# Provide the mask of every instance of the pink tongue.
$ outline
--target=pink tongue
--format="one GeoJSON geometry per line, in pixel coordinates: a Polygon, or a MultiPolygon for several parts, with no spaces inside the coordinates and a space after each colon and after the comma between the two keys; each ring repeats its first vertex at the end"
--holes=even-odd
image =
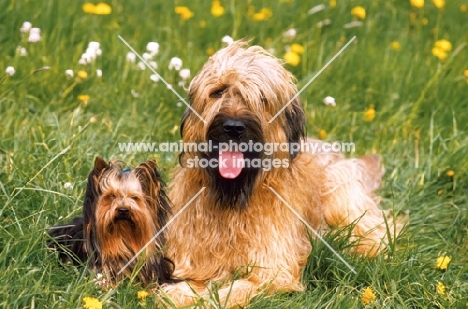
{"type": "Polygon", "coordinates": [[[242,172],[244,157],[242,152],[220,152],[218,164],[219,164],[219,172],[223,178],[232,179],[236,178],[242,172]]]}

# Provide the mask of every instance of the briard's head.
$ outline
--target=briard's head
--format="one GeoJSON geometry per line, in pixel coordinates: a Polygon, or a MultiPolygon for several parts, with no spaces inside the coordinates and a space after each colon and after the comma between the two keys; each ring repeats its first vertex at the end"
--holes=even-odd
{"type": "Polygon", "coordinates": [[[209,177],[202,177],[209,182],[205,184],[218,205],[224,208],[242,208],[246,206],[252,192],[259,181],[275,174],[275,168],[286,168],[294,158],[297,152],[285,150],[284,144],[299,143],[305,134],[305,116],[300,100],[296,97],[297,91],[292,74],[284,69],[280,61],[258,46],[247,47],[245,42],[238,41],[219,51],[209,59],[200,72],[190,84],[189,95],[191,109],[187,109],[182,119],[181,132],[184,143],[210,143],[211,148],[207,150],[185,151],[180,155],[181,165],[197,168],[209,177]],[[273,144],[277,145],[276,151],[271,149],[273,144]]]}
{"type": "Polygon", "coordinates": [[[84,227],[84,232],[86,240],[86,251],[91,255],[91,262],[97,269],[101,269],[111,282],[118,278],[117,273],[124,269],[122,275],[130,275],[133,271],[138,272],[138,277],[145,284],[154,281],[164,281],[172,272],[172,266],[168,260],[164,258],[161,251],[165,241],[162,233],[154,239],[158,232],[166,223],[170,208],[169,201],[164,191],[164,183],[156,168],[156,163],[152,160],[140,165],[133,170],[125,169],[123,163],[119,161],[112,161],[108,163],[98,157],[93,170],[89,176],[83,211],[84,227]],[[135,261],[126,266],[129,261],[142,249],[147,246],[135,261]],[[138,265],[139,269],[135,269],[138,265]]]}

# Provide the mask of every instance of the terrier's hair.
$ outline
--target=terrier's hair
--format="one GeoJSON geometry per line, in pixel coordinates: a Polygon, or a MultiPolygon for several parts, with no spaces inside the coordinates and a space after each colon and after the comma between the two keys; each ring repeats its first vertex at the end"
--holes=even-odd
{"type": "Polygon", "coordinates": [[[76,264],[88,263],[90,269],[102,273],[108,284],[112,284],[136,271],[138,280],[145,285],[152,283],[160,284],[171,281],[173,266],[172,261],[164,256],[162,251],[166,241],[164,233],[156,234],[166,224],[171,208],[170,202],[164,191],[164,183],[154,161],[148,161],[131,170],[125,170],[123,162],[119,161],[106,162],[98,156],[95,161],[94,169],[89,175],[83,209],[83,217],[75,218],[70,225],[57,226],[49,231],[54,241],[50,244],[59,251],[61,259],[65,261],[70,260],[76,264]],[[146,245],[146,247],[136,259],[127,265],[146,245]]]}
{"type": "MultiPolygon", "coordinates": [[[[196,298],[208,294],[207,283],[211,281],[222,282],[233,278],[237,271],[247,269],[244,276],[218,291],[220,301],[228,307],[245,304],[259,292],[296,291],[303,289],[300,278],[311,249],[307,228],[283,201],[290,205],[310,226],[319,231],[355,224],[352,230],[352,238],[356,243],[355,252],[371,256],[377,254],[388,236],[386,231],[393,231],[392,218],[386,218],[379,206],[379,199],[373,192],[379,187],[382,171],[379,156],[366,156],[359,159],[345,159],[341,153],[331,152],[315,154],[307,151],[273,152],[229,150],[222,152],[215,147],[210,151],[185,151],[179,157],[181,165],[175,169],[169,195],[177,213],[203,188],[207,188],[170,224],[168,236],[168,254],[175,262],[175,276],[192,280],[164,286],[164,290],[177,306],[192,304],[196,298]],[[259,166],[235,166],[236,161],[275,159],[289,164],[268,170],[259,166]],[[220,160],[218,167],[196,168],[192,164],[195,157],[220,160]],[[222,167],[222,158],[226,164],[222,167]]],[[[231,142],[238,143],[320,143],[305,139],[306,119],[292,74],[284,69],[280,61],[258,46],[246,47],[246,42],[235,42],[211,57],[191,83],[189,89],[190,106],[207,122],[202,121],[189,108],[182,117],[181,134],[184,143],[210,142],[214,145],[231,142]]]]}

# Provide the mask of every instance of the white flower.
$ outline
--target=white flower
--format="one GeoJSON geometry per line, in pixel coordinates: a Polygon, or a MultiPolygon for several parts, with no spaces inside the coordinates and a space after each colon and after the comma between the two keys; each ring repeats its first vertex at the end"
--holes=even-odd
{"type": "Polygon", "coordinates": [[[97,55],[96,54],[96,50],[94,49],[88,48],[82,56],[84,58],[92,60],[96,59],[97,55]]]}
{"type": "Polygon", "coordinates": [[[73,187],[72,183],[68,182],[65,182],[67,183],[63,183],[65,184],[63,185],[65,189],[72,189],[73,187]]]}
{"type": "Polygon", "coordinates": [[[96,50],[100,49],[100,44],[99,42],[91,41],[93,42],[89,42],[88,47],[90,49],[96,50]]]}
{"type": "Polygon", "coordinates": [[[23,33],[27,33],[32,28],[32,24],[30,22],[26,21],[22,24],[22,25],[20,29],[21,32],[23,33]]]}
{"type": "Polygon", "coordinates": [[[223,37],[221,41],[224,43],[228,44],[226,45],[230,45],[234,42],[233,38],[227,35],[223,37]]]}
{"type": "Polygon", "coordinates": [[[68,68],[65,72],[65,75],[71,78],[73,78],[74,74],[73,70],[69,69],[68,68]]]}
{"type": "Polygon", "coordinates": [[[156,62],[154,61],[149,61],[148,63],[152,68],[157,69],[158,66],[156,62]]]}
{"type": "Polygon", "coordinates": [[[359,27],[363,25],[363,22],[361,21],[351,21],[353,22],[348,23],[343,26],[345,28],[350,28],[359,27]]]}
{"type": "Polygon", "coordinates": [[[86,59],[80,58],[81,59],[77,62],[82,65],[86,65],[87,63],[86,59]]]}
{"type": "Polygon", "coordinates": [[[181,71],[180,69],[179,76],[184,80],[186,80],[190,78],[190,70],[188,69],[182,69],[181,71]]]}
{"type": "Polygon", "coordinates": [[[8,75],[13,76],[15,74],[15,70],[13,66],[8,66],[5,71],[8,75]]]}
{"type": "Polygon", "coordinates": [[[336,102],[334,98],[330,96],[328,96],[323,99],[323,103],[326,105],[336,106],[336,102]]]}
{"type": "Polygon", "coordinates": [[[155,42],[149,42],[146,47],[146,50],[153,56],[157,54],[158,54],[159,50],[159,43],[155,42]]]}
{"type": "Polygon", "coordinates": [[[297,34],[297,32],[295,28],[292,28],[288,30],[283,33],[283,37],[288,38],[286,39],[291,39],[291,40],[295,38],[297,34]]]}
{"type": "Polygon", "coordinates": [[[323,4],[318,4],[320,5],[317,5],[311,8],[307,13],[307,14],[312,15],[324,10],[327,7],[323,4]]]}
{"type": "Polygon", "coordinates": [[[160,79],[159,75],[155,74],[152,74],[150,77],[150,79],[154,82],[158,82],[160,79]]]}
{"type": "Polygon", "coordinates": [[[171,70],[174,69],[178,71],[181,69],[182,65],[182,61],[181,59],[177,57],[173,57],[170,61],[168,68],[171,70]]]}
{"type": "Polygon", "coordinates": [[[330,19],[327,19],[320,21],[315,25],[319,28],[322,28],[324,26],[329,25],[331,24],[331,20],[330,19]]]}
{"type": "Polygon", "coordinates": [[[23,57],[26,56],[27,56],[28,52],[27,54],[27,51],[25,47],[18,46],[16,50],[16,51],[19,55],[23,57]]]}
{"type": "Polygon", "coordinates": [[[153,56],[149,53],[146,53],[146,52],[142,54],[143,59],[147,61],[151,60],[153,56]]]}
{"type": "Polygon", "coordinates": [[[102,77],[102,70],[101,69],[97,69],[96,72],[97,77],[102,77]]]}
{"type": "Polygon", "coordinates": [[[136,59],[136,55],[132,52],[128,52],[126,58],[127,61],[130,62],[134,63],[136,59]]]}
{"type": "Polygon", "coordinates": [[[29,32],[29,36],[28,41],[31,42],[37,42],[41,41],[41,32],[40,28],[31,28],[29,32]]]}
{"type": "Polygon", "coordinates": [[[81,56],[81,60],[83,60],[84,64],[90,63],[95,59],[95,55],[87,53],[83,53],[81,56]]]}
{"type": "Polygon", "coordinates": [[[141,70],[145,70],[146,69],[146,65],[141,61],[139,62],[137,63],[139,64],[137,64],[140,69],[141,70]]]}
{"type": "Polygon", "coordinates": [[[95,50],[96,57],[97,56],[101,56],[102,52],[102,50],[98,48],[98,49],[95,50]]]}

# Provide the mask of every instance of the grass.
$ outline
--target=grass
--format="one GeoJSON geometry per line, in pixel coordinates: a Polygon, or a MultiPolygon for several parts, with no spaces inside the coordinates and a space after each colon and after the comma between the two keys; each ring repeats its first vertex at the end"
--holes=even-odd
{"type": "Polygon", "coordinates": [[[105,303],[104,308],[152,308],[158,305],[150,295],[144,303],[136,298],[139,285],[127,281],[111,291],[100,291],[84,269],[61,266],[56,255],[46,248],[47,228],[80,214],[86,178],[95,156],[121,159],[134,165],[156,156],[167,177],[171,168],[177,164],[175,153],[122,153],[117,146],[121,142],[179,141],[178,127],[184,107],[163,83],[150,81],[150,72],[126,61],[127,47],[118,39],[119,34],[142,54],[149,41],[159,41],[158,71],[182,96],[186,96],[177,72],[168,69],[169,60],[177,55],[194,76],[208,58],[208,53],[222,47],[221,38],[230,34],[234,39],[251,38],[253,43],[270,49],[281,59],[290,44],[297,43],[305,47],[298,66],[286,65],[296,76],[300,88],[353,36],[358,37],[301,95],[308,119],[308,134],[317,137],[322,129],[326,131],[326,140],[353,141],[357,149],[351,156],[374,152],[382,154],[386,172],[381,191],[383,207],[410,211],[410,223],[401,237],[388,249],[388,255],[368,260],[347,255],[346,233],[329,233],[326,238],[358,272],[353,275],[321,242],[313,240],[314,248],[303,276],[306,292],[254,298],[251,308],[364,308],[359,297],[365,287],[372,287],[377,298],[368,308],[466,308],[468,304],[468,216],[466,195],[468,179],[468,122],[467,77],[463,75],[468,66],[466,19],[468,2],[461,0],[449,1],[441,10],[427,0],[424,9],[413,8],[407,0],[382,1],[360,0],[342,1],[313,15],[305,14],[313,5],[304,0],[278,1],[250,1],[256,14],[264,7],[271,9],[272,17],[263,21],[254,20],[246,2],[222,0],[226,12],[221,18],[210,15],[211,2],[169,1],[109,1],[113,13],[106,15],[85,14],[82,9],[83,1],[53,1],[0,0],[0,90],[0,304],[3,308],[81,308],[84,296],[95,296],[105,303]],[[86,66],[77,64],[90,41],[101,42],[102,55],[86,66]],[[31,44],[19,30],[24,20],[41,29],[42,41],[31,44]],[[438,39],[447,39],[454,46],[443,62],[431,53],[438,39]],[[358,18],[351,16],[351,9],[359,5],[367,10],[361,27],[348,28],[342,26],[358,18]],[[175,5],[187,5],[193,13],[192,19],[184,20],[174,12],[175,5]],[[444,254],[452,259],[446,271],[435,268],[436,259],[444,254]],[[364,121],[364,112],[373,103],[377,116],[371,121],[364,121]],[[320,101],[328,95],[336,97],[337,107],[326,106],[320,101]],[[298,30],[295,39],[284,38],[283,33],[291,28],[298,30]],[[16,52],[17,46],[25,47],[29,55],[22,57],[16,52]],[[438,281],[447,286],[444,295],[437,294],[438,281]],[[9,65],[17,71],[13,76],[2,75],[9,65]],[[87,71],[88,77],[82,80],[75,78],[79,70],[87,71]],[[328,17],[330,25],[320,28],[315,25],[328,17]],[[65,76],[66,69],[74,70],[74,79],[65,76]],[[78,95],[90,95],[87,102],[80,102],[78,95]],[[400,49],[392,48],[392,42],[399,42],[400,49]],[[96,76],[97,68],[102,70],[103,77],[96,76]]]}

